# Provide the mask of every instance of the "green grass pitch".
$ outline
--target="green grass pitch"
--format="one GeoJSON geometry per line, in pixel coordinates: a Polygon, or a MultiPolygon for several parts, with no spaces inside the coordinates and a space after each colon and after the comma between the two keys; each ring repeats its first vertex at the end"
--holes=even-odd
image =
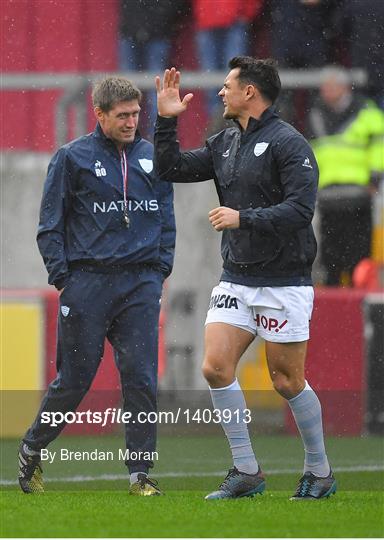
{"type": "MultiPolygon", "coordinates": [[[[160,436],[158,449],[159,460],[153,473],[166,493],[165,497],[137,498],[128,495],[128,484],[124,464],[119,460],[101,462],[59,461],[45,465],[46,493],[38,496],[21,494],[15,482],[17,466],[16,456],[18,440],[1,440],[1,537],[9,537],[284,537],[383,537],[384,530],[383,469],[383,439],[376,437],[348,438],[327,438],[327,449],[338,481],[338,493],[331,499],[312,502],[293,502],[288,500],[299,478],[303,455],[300,441],[296,437],[273,436],[254,436],[253,444],[267,477],[267,490],[263,495],[245,499],[221,501],[204,501],[204,495],[217,487],[231,463],[224,436],[186,436],[180,437],[160,436]]],[[[116,450],[122,447],[122,437],[111,436],[89,437],[62,437],[49,446],[51,451],[66,448],[73,450],[116,450]]]]}

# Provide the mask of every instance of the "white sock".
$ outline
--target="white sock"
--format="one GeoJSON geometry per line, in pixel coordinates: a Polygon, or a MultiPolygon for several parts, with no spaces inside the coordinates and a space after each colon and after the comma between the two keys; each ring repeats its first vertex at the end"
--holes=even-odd
{"type": "Polygon", "coordinates": [[[141,474],[145,474],[143,475],[148,476],[146,472],[142,472],[138,471],[139,472],[131,473],[130,474],[130,483],[131,485],[137,482],[138,480],[138,475],[141,474]]]}
{"type": "Polygon", "coordinates": [[[231,411],[231,417],[229,422],[221,421],[222,427],[227,437],[233,458],[234,466],[240,471],[249,474],[257,474],[259,467],[252,448],[247,425],[244,421],[246,418],[243,412],[247,407],[243,393],[237,379],[231,385],[221,388],[210,388],[211,395],[214,408],[221,411],[226,410],[231,411]]]}
{"type": "Polygon", "coordinates": [[[305,451],[304,472],[311,472],[319,477],[324,477],[328,476],[330,472],[330,468],[325,449],[322,422],[321,404],[316,394],[306,380],[305,388],[296,396],[288,401],[303,442],[305,451]]]}

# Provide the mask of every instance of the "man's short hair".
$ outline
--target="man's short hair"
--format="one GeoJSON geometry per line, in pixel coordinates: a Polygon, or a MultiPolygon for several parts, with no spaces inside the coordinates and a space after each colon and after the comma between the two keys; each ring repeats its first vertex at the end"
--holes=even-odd
{"type": "Polygon", "coordinates": [[[125,101],[129,101],[136,100],[140,103],[142,95],[140,90],[127,79],[120,77],[108,77],[95,83],[92,93],[93,107],[99,107],[102,111],[107,112],[111,110],[115,104],[125,101]]]}
{"type": "Polygon", "coordinates": [[[281,88],[281,83],[277,68],[277,62],[272,59],[258,59],[247,56],[238,56],[231,59],[228,65],[231,70],[234,69],[239,68],[239,73],[238,78],[241,83],[254,85],[257,88],[264,99],[274,103],[279,95],[281,88]]]}

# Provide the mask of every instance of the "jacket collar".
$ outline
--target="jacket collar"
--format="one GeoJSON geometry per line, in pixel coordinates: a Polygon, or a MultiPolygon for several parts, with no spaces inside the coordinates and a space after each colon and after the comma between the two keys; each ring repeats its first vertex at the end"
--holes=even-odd
{"type": "MultiPolygon", "coordinates": [[[[97,123],[96,127],[92,135],[97,138],[101,143],[103,145],[110,150],[118,154],[118,150],[114,142],[105,135],[99,123],[97,123]]],[[[132,151],[131,150],[142,138],[138,130],[136,130],[135,137],[133,142],[125,145],[124,149],[128,152],[132,151]]]]}
{"type": "Polygon", "coordinates": [[[255,117],[250,117],[248,123],[247,127],[245,131],[243,131],[238,121],[235,121],[236,124],[240,129],[243,135],[253,132],[259,129],[270,121],[275,118],[279,118],[278,114],[277,114],[275,106],[270,106],[263,112],[259,119],[253,118],[255,117]]]}

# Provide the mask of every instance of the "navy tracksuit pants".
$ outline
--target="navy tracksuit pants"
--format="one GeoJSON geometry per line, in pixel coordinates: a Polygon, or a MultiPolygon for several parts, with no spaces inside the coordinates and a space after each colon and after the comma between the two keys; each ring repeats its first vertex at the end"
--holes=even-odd
{"type": "MultiPolygon", "coordinates": [[[[112,273],[101,273],[80,269],[73,271],[69,281],[61,295],[58,319],[57,376],[48,389],[35,420],[23,439],[27,445],[36,450],[44,448],[59,435],[66,424],[62,423],[55,427],[41,421],[41,413],[46,412],[62,412],[75,411],[92,384],[103,355],[105,337],[109,340],[114,349],[116,364],[120,374],[124,411],[131,411],[133,421],[142,410],[148,413],[157,410],[158,323],[163,278],[159,271],[143,266],[139,266],[112,273]]],[[[154,452],[156,447],[156,423],[125,423],[126,447],[132,452],[154,452]]],[[[131,472],[145,471],[154,464],[150,460],[132,461],[128,460],[126,464],[131,472]]]]}

